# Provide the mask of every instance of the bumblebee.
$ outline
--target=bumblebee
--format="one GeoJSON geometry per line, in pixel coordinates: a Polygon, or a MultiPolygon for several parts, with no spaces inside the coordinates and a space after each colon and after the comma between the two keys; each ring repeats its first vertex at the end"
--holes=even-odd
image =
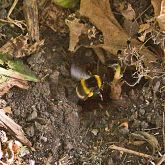
{"type": "Polygon", "coordinates": [[[76,88],[76,91],[77,95],[79,98],[84,100],[88,98],[88,97],[92,97],[94,94],[95,93],[99,93],[97,94],[101,93],[99,92],[102,86],[102,82],[101,77],[97,75],[94,75],[89,78],[87,79],[81,79],[79,83],[76,88]]]}
{"type": "MultiPolygon", "coordinates": [[[[76,91],[77,95],[80,99],[85,100],[95,95],[96,94],[98,94],[101,98],[102,100],[102,96],[100,92],[103,88],[105,83],[106,84],[110,85],[110,84],[109,80],[107,83],[105,80],[103,80],[102,76],[98,75],[91,75],[89,72],[89,74],[84,70],[78,66],[74,64],[72,64],[71,67],[71,75],[73,79],[79,80],[79,82],[76,87],[76,91]]],[[[107,67],[111,67],[114,71],[114,74],[113,79],[111,83],[116,84],[116,83],[121,77],[120,78],[121,74],[120,65],[118,64],[114,64],[112,65],[107,67]]]]}
{"type": "Polygon", "coordinates": [[[80,99],[85,100],[90,97],[91,97],[95,94],[100,94],[100,89],[101,89],[103,84],[102,79],[99,75],[93,75],[86,73],[87,72],[83,70],[83,69],[78,66],[74,64],[72,64],[71,69],[71,74],[72,78],[73,78],[79,81],[79,82],[76,87],[76,91],[77,95],[80,99]]]}

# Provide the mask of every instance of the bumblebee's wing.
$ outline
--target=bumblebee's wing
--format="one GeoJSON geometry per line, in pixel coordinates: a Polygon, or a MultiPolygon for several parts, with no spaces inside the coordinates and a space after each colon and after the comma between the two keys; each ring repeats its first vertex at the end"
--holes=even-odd
{"type": "Polygon", "coordinates": [[[72,64],[71,67],[71,77],[77,80],[86,79],[90,78],[90,75],[89,74],[84,71],[86,70],[84,70],[79,66],[75,64],[72,64]]]}

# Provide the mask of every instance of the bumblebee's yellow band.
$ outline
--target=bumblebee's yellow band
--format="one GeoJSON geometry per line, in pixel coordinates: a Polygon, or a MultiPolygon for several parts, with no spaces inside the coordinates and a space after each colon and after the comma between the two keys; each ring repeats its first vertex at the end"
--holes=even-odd
{"type": "Polygon", "coordinates": [[[81,85],[85,93],[88,95],[91,91],[86,85],[86,83],[84,79],[81,80],[81,85]]]}
{"type": "Polygon", "coordinates": [[[76,86],[76,92],[79,98],[81,99],[85,99],[85,96],[81,95],[79,92],[78,88],[76,86]]]}
{"type": "Polygon", "coordinates": [[[96,75],[94,75],[97,82],[98,87],[101,88],[102,82],[100,76],[96,75]]]}

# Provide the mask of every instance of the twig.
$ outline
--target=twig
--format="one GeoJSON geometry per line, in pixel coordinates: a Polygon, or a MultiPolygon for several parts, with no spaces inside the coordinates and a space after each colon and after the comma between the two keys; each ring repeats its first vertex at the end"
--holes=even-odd
{"type": "Polygon", "coordinates": [[[109,149],[112,149],[120,151],[131,154],[142,157],[149,159],[155,159],[153,156],[139,152],[128,149],[121,147],[119,147],[115,145],[111,145],[110,147],[109,145],[109,149]]]}
{"type": "Polygon", "coordinates": [[[165,122],[164,115],[165,115],[163,111],[163,123],[162,130],[163,142],[164,152],[165,150],[165,129],[164,131],[165,127],[164,129],[165,122]]]}
{"type": "Polygon", "coordinates": [[[24,24],[23,21],[14,20],[10,18],[10,16],[13,11],[15,7],[18,2],[18,0],[14,0],[14,1],[7,15],[7,20],[0,19],[1,23],[2,22],[13,24],[20,28],[21,30],[25,30],[24,29],[22,26],[22,25],[26,26],[25,22],[24,24]]]}
{"type": "Polygon", "coordinates": [[[164,155],[163,154],[161,158],[156,165],[161,165],[165,160],[165,154],[164,155]]]}
{"type": "Polygon", "coordinates": [[[14,1],[7,15],[7,19],[10,20],[10,16],[13,11],[15,7],[18,2],[18,0],[14,0],[14,1]]]}

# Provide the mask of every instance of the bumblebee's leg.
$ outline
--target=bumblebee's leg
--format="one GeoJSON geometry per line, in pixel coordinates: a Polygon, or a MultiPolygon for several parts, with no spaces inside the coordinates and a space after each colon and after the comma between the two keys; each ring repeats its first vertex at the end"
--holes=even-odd
{"type": "Polygon", "coordinates": [[[101,99],[101,101],[103,101],[103,97],[101,93],[100,92],[98,93],[101,99]]]}

